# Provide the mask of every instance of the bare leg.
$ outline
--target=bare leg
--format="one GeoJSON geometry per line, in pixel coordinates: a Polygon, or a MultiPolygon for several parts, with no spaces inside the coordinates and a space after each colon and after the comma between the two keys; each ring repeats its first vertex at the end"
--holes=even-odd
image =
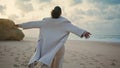
{"type": "Polygon", "coordinates": [[[50,68],[46,65],[44,64],[40,67],[43,68],[50,68]]]}
{"type": "Polygon", "coordinates": [[[57,53],[55,56],[55,58],[54,58],[52,63],[51,68],[62,68],[62,66],[61,66],[63,62],[62,62],[64,54],[64,47],[62,47],[57,53]]]}
{"type": "Polygon", "coordinates": [[[28,64],[28,68],[34,68],[34,63],[33,63],[29,65],[28,64]]]}
{"type": "Polygon", "coordinates": [[[29,66],[28,64],[28,68],[33,68],[37,65],[37,61],[35,61],[35,62],[30,64],[29,66]]]}

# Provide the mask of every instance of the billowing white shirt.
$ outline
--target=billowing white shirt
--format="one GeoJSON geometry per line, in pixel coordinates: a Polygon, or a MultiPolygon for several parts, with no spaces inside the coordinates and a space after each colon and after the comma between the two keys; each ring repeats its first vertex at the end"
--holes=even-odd
{"type": "Polygon", "coordinates": [[[55,55],[61,47],[63,47],[68,37],[70,32],[71,32],[79,36],[80,36],[86,31],[82,29],[77,27],[70,23],[70,21],[63,17],[61,17],[57,19],[49,18],[44,18],[43,20],[39,21],[33,21],[21,24],[20,23],[20,27],[24,28],[22,29],[36,28],[40,28],[40,32],[38,44],[36,48],[36,51],[33,56],[30,60],[29,64],[33,63],[34,61],[38,61],[43,63],[49,66],[49,68],[55,55]]]}

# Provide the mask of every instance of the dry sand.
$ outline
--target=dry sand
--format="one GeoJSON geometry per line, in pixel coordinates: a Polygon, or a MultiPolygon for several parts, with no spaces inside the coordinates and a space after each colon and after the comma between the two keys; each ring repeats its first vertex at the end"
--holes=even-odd
{"type": "MultiPolygon", "coordinates": [[[[80,41],[71,40],[67,41],[65,45],[66,47],[65,57],[64,61],[63,68],[120,68],[120,42],[105,42],[89,41],[80,41]]],[[[26,39],[22,41],[1,41],[0,44],[0,68],[28,68],[27,65],[28,62],[35,50],[36,44],[37,39],[29,38],[27,39],[26,39]]]]}

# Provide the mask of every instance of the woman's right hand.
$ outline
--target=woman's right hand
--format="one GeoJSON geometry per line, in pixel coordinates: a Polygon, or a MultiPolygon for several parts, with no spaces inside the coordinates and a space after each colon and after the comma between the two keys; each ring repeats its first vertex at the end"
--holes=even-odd
{"type": "Polygon", "coordinates": [[[15,24],[15,28],[16,26],[18,29],[19,25],[20,24],[15,24]]]}

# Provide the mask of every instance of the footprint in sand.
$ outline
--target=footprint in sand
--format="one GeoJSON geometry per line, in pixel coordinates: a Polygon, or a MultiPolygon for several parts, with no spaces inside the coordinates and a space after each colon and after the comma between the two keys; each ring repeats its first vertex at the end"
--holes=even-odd
{"type": "Polygon", "coordinates": [[[13,54],[10,54],[10,56],[13,56],[13,54]]]}
{"type": "Polygon", "coordinates": [[[13,64],[13,66],[17,68],[21,66],[17,64],[13,64]]]}
{"type": "Polygon", "coordinates": [[[113,62],[109,65],[114,66],[116,66],[116,64],[117,63],[113,62]]]}
{"type": "Polygon", "coordinates": [[[0,52],[0,55],[4,53],[2,52],[0,52]]]}
{"type": "Polygon", "coordinates": [[[26,63],[22,63],[21,66],[27,67],[28,65],[26,63]]]}
{"type": "Polygon", "coordinates": [[[99,64],[105,68],[107,67],[102,63],[99,64]]]}
{"type": "Polygon", "coordinates": [[[17,57],[15,57],[15,61],[18,62],[19,62],[19,58],[17,57]]]}
{"type": "Polygon", "coordinates": [[[5,56],[5,54],[3,53],[0,54],[1,56],[5,56]]]}
{"type": "Polygon", "coordinates": [[[4,50],[6,51],[7,50],[5,46],[4,50]]]}
{"type": "Polygon", "coordinates": [[[11,51],[10,56],[13,56],[15,54],[12,52],[11,51]]]}
{"type": "Polygon", "coordinates": [[[99,57],[104,56],[102,54],[98,54],[95,56],[99,57]]]}
{"type": "Polygon", "coordinates": [[[7,48],[7,50],[5,47],[4,51],[6,52],[10,52],[10,49],[7,48]]]}
{"type": "Polygon", "coordinates": [[[95,62],[100,62],[96,59],[91,57],[91,59],[95,62]]]}
{"type": "Polygon", "coordinates": [[[80,58],[85,60],[89,58],[82,56],[82,57],[80,58]]]}
{"type": "Polygon", "coordinates": [[[84,55],[84,59],[89,59],[87,58],[89,57],[84,55]]]}
{"type": "Polygon", "coordinates": [[[110,63],[111,61],[110,65],[112,66],[116,66],[118,61],[115,59],[110,59],[110,63]]]}
{"type": "Polygon", "coordinates": [[[18,56],[20,56],[20,53],[17,53],[18,56]]]}
{"type": "Polygon", "coordinates": [[[84,63],[80,63],[80,65],[86,65],[84,63]]]}
{"type": "MultiPolygon", "coordinates": [[[[102,63],[97,60],[97,59],[90,57],[91,59],[92,60],[96,63],[100,64],[102,67],[106,68],[106,66],[102,63]]],[[[98,66],[97,66],[96,68],[102,68],[98,66]]]]}
{"type": "Polygon", "coordinates": [[[26,60],[26,58],[24,57],[21,59],[26,60]]]}
{"type": "Polygon", "coordinates": [[[91,65],[95,65],[94,64],[90,62],[89,64],[91,65]]]}

